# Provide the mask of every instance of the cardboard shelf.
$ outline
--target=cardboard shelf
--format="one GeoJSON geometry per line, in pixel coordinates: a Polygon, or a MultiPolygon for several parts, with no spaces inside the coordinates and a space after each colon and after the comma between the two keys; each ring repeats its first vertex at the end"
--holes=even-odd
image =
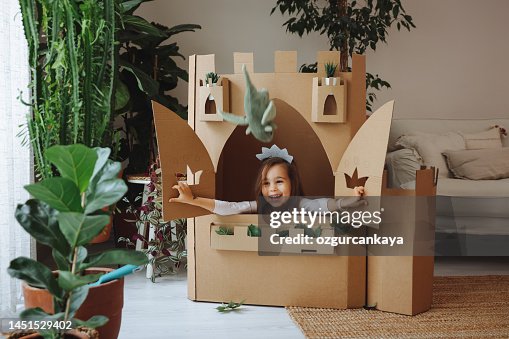
{"type": "Polygon", "coordinates": [[[219,113],[220,110],[224,112],[229,110],[229,80],[225,78],[221,77],[219,83],[210,85],[206,84],[200,79],[199,92],[199,103],[197,109],[197,113],[199,121],[223,121],[222,117],[219,113]]]}
{"type": "MultiPolygon", "coordinates": [[[[265,252],[271,252],[291,254],[316,254],[327,255],[334,254],[334,247],[327,245],[319,245],[315,243],[311,244],[301,244],[297,245],[282,243],[281,246],[272,244],[270,239],[278,230],[270,228],[262,228],[261,237],[256,237],[248,236],[248,228],[249,224],[239,224],[219,223],[213,222],[210,226],[210,245],[212,249],[219,250],[256,252],[260,251],[265,252]],[[221,235],[216,232],[223,226],[233,231],[234,235],[221,235]]],[[[304,235],[304,229],[289,228],[287,237],[283,237],[280,239],[293,238],[304,235]]],[[[334,237],[334,231],[332,228],[322,229],[321,237],[334,237]]]]}
{"type": "Polygon", "coordinates": [[[210,242],[211,248],[218,250],[243,251],[250,251],[248,252],[258,251],[258,237],[252,237],[247,234],[249,225],[245,225],[221,224],[212,223],[210,229],[210,242]],[[229,229],[233,229],[234,235],[220,235],[216,233],[221,227],[225,227],[229,229]]]}
{"type": "Polygon", "coordinates": [[[312,94],[312,121],[319,123],[345,123],[347,118],[347,104],[346,99],[347,83],[341,77],[333,78],[329,78],[330,84],[326,86],[326,78],[313,77],[312,94]]]}

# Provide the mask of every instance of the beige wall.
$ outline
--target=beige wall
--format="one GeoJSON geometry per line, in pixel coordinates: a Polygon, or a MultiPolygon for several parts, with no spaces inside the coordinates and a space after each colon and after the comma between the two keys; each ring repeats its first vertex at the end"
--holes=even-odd
{"type": "MultiPolygon", "coordinates": [[[[270,12],[276,1],[270,0],[191,0],[181,1],[157,0],[142,5],[136,13],[148,19],[170,26],[181,24],[192,23],[201,25],[202,29],[195,32],[187,32],[178,34],[170,42],[178,41],[181,53],[186,56],[186,60],[180,63],[181,67],[188,68],[187,56],[194,54],[216,54],[216,72],[225,74],[233,73],[233,52],[254,52],[254,72],[274,72],[274,50],[298,50],[298,64],[314,62],[317,50],[328,50],[327,38],[316,34],[308,37],[304,40],[293,34],[287,34],[281,24],[286,20],[277,11],[270,17],[270,12]]],[[[186,102],[187,94],[184,81],[176,90],[177,96],[186,102]]]]}
{"type": "Polygon", "coordinates": [[[397,32],[391,33],[388,44],[380,47],[376,52],[368,55],[368,71],[383,73],[394,89],[380,94],[378,105],[392,98],[396,99],[395,113],[397,117],[486,117],[490,116],[509,117],[509,107],[507,98],[509,97],[509,49],[509,0],[403,0],[406,10],[413,16],[417,29],[410,32],[397,32]]]}
{"type": "MultiPolygon", "coordinates": [[[[376,53],[369,52],[367,63],[368,71],[382,75],[392,86],[392,90],[379,93],[376,108],[391,99],[396,99],[395,117],[509,117],[509,106],[506,99],[509,95],[509,22],[506,17],[509,12],[509,0],[403,0],[404,5],[418,27],[411,32],[393,30],[389,36],[388,45],[380,45],[376,53]]],[[[255,72],[273,72],[273,51],[278,50],[298,50],[299,64],[314,61],[315,51],[328,49],[327,39],[318,35],[306,36],[302,39],[297,36],[286,34],[281,24],[286,20],[277,13],[268,16],[276,0],[216,0],[212,1],[200,0],[174,1],[159,0],[142,5],[138,13],[144,17],[170,26],[185,23],[194,23],[202,25],[203,29],[193,33],[184,33],[176,36],[183,54],[216,54],[216,72],[230,74],[233,70],[233,51],[255,52],[255,72]]],[[[187,95],[185,86],[181,85],[176,94],[185,101],[187,95]]],[[[187,60],[181,64],[187,67],[187,60]]]]}

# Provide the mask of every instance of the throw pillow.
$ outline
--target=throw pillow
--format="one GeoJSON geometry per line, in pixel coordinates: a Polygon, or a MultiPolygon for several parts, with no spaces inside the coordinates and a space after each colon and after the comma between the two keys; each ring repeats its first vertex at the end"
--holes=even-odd
{"type": "Polygon", "coordinates": [[[452,151],[447,151],[443,153],[446,158],[449,168],[456,178],[476,180],[491,180],[496,179],[509,178],[509,148],[492,148],[490,149],[452,151]]]}
{"type": "Polygon", "coordinates": [[[422,161],[422,157],[419,156],[414,149],[410,149],[404,148],[387,154],[386,159],[386,165],[388,173],[388,183],[390,188],[400,188],[404,184],[411,181],[415,181],[416,175],[416,171],[420,169],[421,165],[423,165],[422,161]]]}
{"type": "Polygon", "coordinates": [[[403,135],[397,140],[396,145],[403,148],[414,149],[421,158],[424,165],[427,166],[433,166],[439,170],[439,177],[450,177],[449,171],[444,157],[442,153],[447,150],[460,150],[465,149],[465,143],[463,138],[458,132],[447,132],[449,133],[439,135],[426,133],[415,132],[411,135],[403,135]]]}
{"type": "Polygon", "coordinates": [[[471,150],[481,149],[496,148],[501,148],[502,146],[501,134],[500,129],[496,127],[493,127],[488,130],[476,133],[471,133],[469,134],[465,133],[461,133],[465,141],[466,149],[471,150]]]}

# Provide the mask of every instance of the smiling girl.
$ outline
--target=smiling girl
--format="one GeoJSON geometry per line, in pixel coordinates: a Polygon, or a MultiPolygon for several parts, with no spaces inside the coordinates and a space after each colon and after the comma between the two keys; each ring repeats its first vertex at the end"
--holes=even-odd
{"type": "Polygon", "coordinates": [[[366,201],[362,199],[364,192],[364,186],[354,187],[355,196],[341,199],[322,198],[318,199],[310,199],[302,198],[303,193],[297,168],[293,159],[285,149],[281,150],[274,144],[270,149],[266,148],[257,156],[262,162],[257,177],[255,188],[255,196],[257,200],[252,201],[230,202],[200,197],[195,197],[187,183],[179,181],[173,188],[178,190],[179,194],[178,198],[171,198],[169,202],[179,202],[201,207],[219,215],[230,215],[244,213],[251,213],[266,214],[276,210],[289,210],[295,208],[303,208],[310,211],[333,211],[365,205],[366,201]]]}

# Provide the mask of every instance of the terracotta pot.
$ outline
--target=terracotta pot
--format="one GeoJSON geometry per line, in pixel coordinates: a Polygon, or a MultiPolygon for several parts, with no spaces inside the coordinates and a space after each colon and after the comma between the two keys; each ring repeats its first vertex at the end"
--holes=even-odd
{"type": "MultiPolygon", "coordinates": [[[[112,221],[113,219],[110,215],[110,221],[98,235],[89,242],[93,244],[100,243],[107,242],[110,238],[113,223],[112,221]]],[[[101,209],[106,212],[110,209],[106,208],[101,209]]]]}
{"type": "MultiPolygon", "coordinates": [[[[111,339],[117,338],[120,329],[123,303],[123,294],[124,280],[122,278],[96,286],[90,288],[88,295],[84,302],[76,313],[75,318],[85,321],[95,315],[105,315],[109,320],[104,326],[97,328],[100,338],[111,339]]],[[[25,308],[30,308],[39,307],[48,313],[54,313],[52,296],[47,290],[43,289],[35,288],[23,283],[22,285],[25,303],[25,308]]],[[[85,271],[89,274],[107,272],[113,271],[108,268],[90,268],[85,271]]]]}
{"type": "MultiPolygon", "coordinates": [[[[110,238],[112,228],[113,224],[113,219],[111,215],[110,216],[110,221],[98,235],[93,239],[92,239],[90,243],[94,244],[98,243],[102,243],[108,241],[110,238]]],[[[123,170],[121,170],[118,175],[117,178],[122,178],[123,174],[123,170]]],[[[101,209],[104,211],[107,212],[109,211],[109,207],[105,207],[101,209]]]]}

